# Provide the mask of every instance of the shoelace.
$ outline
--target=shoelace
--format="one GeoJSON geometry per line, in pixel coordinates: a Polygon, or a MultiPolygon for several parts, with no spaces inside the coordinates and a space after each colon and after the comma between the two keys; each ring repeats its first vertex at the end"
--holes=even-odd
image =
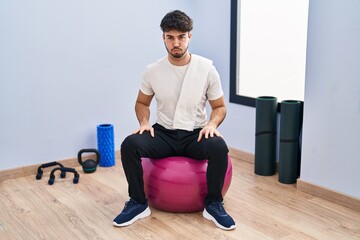
{"type": "Polygon", "coordinates": [[[126,202],[124,207],[123,211],[132,207],[133,206],[134,206],[138,203],[132,199],[130,199],[130,200],[126,202]]]}
{"type": "Polygon", "coordinates": [[[211,203],[211,207],[220,215],[225,215],[227,214],[224,208],[223,207],[223,203],[221,202],[214,202],[216,203],[211,203]]]}

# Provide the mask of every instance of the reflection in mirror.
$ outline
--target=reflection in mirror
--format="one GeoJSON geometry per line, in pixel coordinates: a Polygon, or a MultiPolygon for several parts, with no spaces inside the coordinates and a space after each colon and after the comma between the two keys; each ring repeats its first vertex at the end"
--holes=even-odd
{"type": "Polygon", "coordinates": [[[259,96],[276,96],[279,103],[283,100],[299,100],[303,101],[304,97],[305,68],[306,58],[306,46],[308,11],[308,0],[303,0],[299,1],[293,0],[231,0],[231,32],[230,89],[230,102],[238,103],[255,107],[255,98],[259,96]]]}

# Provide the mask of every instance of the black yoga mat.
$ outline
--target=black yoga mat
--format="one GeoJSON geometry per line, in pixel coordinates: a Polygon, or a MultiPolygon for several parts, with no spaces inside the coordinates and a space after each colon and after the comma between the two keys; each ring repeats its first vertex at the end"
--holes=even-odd
{"type": "Polygon", "coordinates": [[[279,158],[279,182],[287,184],[295,183],[300,174],[301,149],[300,146],[300,136],[302,127],[303,111],[303,102],[294,100],[286,100],[281,102],[280,111],[281,115],[280,120],[280,135],[279,158]]]}
{"type": "Polygon", "coordinates": [[[256,115],[255,138],[255,174],[266,176],[274,175],[276,171],[276,145],[277,123],[277,98],[269,96],[264,96],[256,98],[256,115]]]}

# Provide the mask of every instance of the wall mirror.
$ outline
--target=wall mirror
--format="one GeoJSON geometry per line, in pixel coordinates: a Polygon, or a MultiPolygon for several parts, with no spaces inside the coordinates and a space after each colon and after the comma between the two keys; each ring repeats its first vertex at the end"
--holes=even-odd
{"type": "Polygon", "coordinates": [[[230,80],[230,102],[237,103],[249,106],[255,107],[255,99],[259,96],[276,96],[279,103],[283,100],[299,100],[303,101],[304,97],[305,70],[306,58],[307,25],[308,19],[308,0],[231,0],[231,23],[230,80]]]}

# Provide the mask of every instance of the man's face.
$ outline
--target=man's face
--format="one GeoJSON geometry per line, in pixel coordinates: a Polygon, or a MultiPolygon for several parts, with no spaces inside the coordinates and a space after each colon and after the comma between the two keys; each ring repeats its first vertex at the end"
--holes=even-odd
{"type": "Polygon", "coordinates": [[[163,38],[165,45],[166,48],[169,54],[174,58],[181,58],[184,56],[188,49],[189,44],[191,37],[191,33],[189,32],[181,32],[174,30],[170,30],[172,31],[164,32],[163,34],[163,38]]]}

